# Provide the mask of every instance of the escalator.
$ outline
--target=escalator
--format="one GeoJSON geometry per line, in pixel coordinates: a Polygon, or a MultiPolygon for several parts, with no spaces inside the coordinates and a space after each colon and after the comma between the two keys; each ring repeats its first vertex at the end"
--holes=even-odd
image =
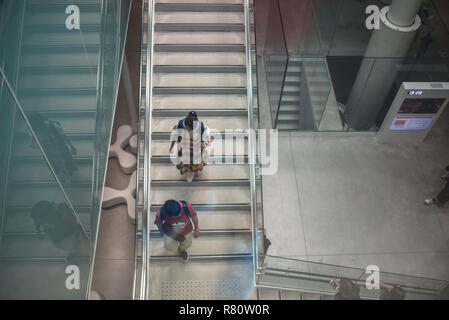
{"type": "MultiPolygon", "coordinates": [[[[218,1],[178,1],[159,0],[149,4],[149,34],[154,30],[153,37],[149,37],[151,66],[144,64],[143,68],[153,71],[147,74],[151,85],[143,88],[143,92],[151,93],[151,100],[147,101],[147,115],[142,123],[142,134],[149,129],[151,133],[150,151],[151,158],[147,160],[149,185],[145,188],[142,180],[140,198],[148,196],[149,217],[147,221],[148,243],[147,251],[143,253],[143,264],[147,263],[148,267],[144,298],[153,299],[241,299],[256,298],[254,283],[250,182],[247,145],[244,130],[248,129],[247,75],[244,0],[218,1]],[[169,152],[171,128],[192,110],[196,111],[199,117],[213,132],[211,159],[222,159],[223,164],[210,164],[205,167],[199,178],[188,184],[171,161],[169,152]],[[165,250],[161,236],[153,222],[157,210],[169,199],[185,200],[191,203],[199,215],[200,235],[189,250],[190,260],[187,264],[178,256],[165,250]],[[236,139],[222,143],[225,130],[240,130],[229,134],[236,139]],[[235,160],[238,155],[243,161],[238,164],[235,160]]],[[[142,141],[141,148],[146,147],[142,141]]]]}

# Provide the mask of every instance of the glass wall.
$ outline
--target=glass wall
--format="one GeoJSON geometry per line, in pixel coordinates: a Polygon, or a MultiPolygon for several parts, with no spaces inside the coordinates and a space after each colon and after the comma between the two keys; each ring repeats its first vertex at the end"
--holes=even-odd
{"type": "MultiPolygon", "coordinates": [[[[263,48],[258,47],[258,54],[263,53],[266,61],[270,62],[270,48],[279,46],[279,42],[285,42],[284,49],[288,57],[283,56],[280,64],[286,71],[276,70],[278,77],[274,77],[270,65],[266,67],[270,105],[274,126],[281,130],[336,131],[377,131],[389,106],[388,103],[397,88],[397,83],[404,81],[422,82],[431,81],[447,81],[447,60],[449,56],[449,33],[436,5],[433,1],[425,0],[419,14],[422,24],[415,33],[400,33],[397,40],[390,40],[388,48],[373,50],[372,39],[375,32],[382,33],[367,27],[370,15],[366,13],[367,7],[373,3],[355,0],[255,0],[256,7],[269,8],[268,13],[258,14],[256,9],[256,29],[268,16],[267,30],[263,39],[263,48]],[[369,121],[361,125],[353,125],[349,120],[347,108],[353,109],[358,107],[357,103],[366,104],[358,98],[366,93],[363,84],[377,83],[379,88],[371,90],[383,93],[375,98],[375,104],[366,111],[369,121]],[[400,51],[391,50],[399,42],[404,43],[400,51]],[[270,32],[278,34],[276,39],[270,36],[270,32]],[[388,68],[392,71],[386,76],[388,68]]],[[[379,10],[386,6],[385,2],[374,3],[379,10]]]]}
{"type": "Polygon", "coordinates": [[[109,0],[73,1],[5,0],[0,2],[0,29],[2,80],[0,90],[2,122],[1,130],[2,172],[1,200],[0,287],[0,298],[69,299],[81,299],[86,297],[91,271],[113,118],[126,34],[130,0],[116,1],[109,0]],[[66,278],[74,274],[73,287],[66,287],[66,278]],[[76,279],[79,271],[79,286],[76,279]]]}

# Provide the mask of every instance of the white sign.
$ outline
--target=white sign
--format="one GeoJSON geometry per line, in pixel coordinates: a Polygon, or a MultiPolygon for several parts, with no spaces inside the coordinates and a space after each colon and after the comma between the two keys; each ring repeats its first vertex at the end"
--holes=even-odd
{"type": "Polygon", "coordinates": [[[412,117],[396,116],[390,127],[390,131],[425,131],[429,128],[433,121],[433,117],[412,117]]]}

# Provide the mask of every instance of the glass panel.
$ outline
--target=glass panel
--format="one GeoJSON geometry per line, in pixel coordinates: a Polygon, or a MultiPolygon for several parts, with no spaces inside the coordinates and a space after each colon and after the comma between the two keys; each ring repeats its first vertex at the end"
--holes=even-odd
{"type": "MultiPolygon", "coordinates": [[[[278,286],[308,292],[313,292],[329,294],[336,294],[329,284],[330,280],[335,279],[348,278],[361,287],[360,296],[367,299],[379,299],[380,290],[370,290],[366,289],[365,282],[368,275],[365,270],[361,269],[305,261],[271,256],[267,256],[265,262],[265,269],[260,278],[260,284],[271,286],[278,286]]],[[[407,292],[406,299],[432,299],[436,294],[449,283],[446,281],[431,279],[381,272],[380,275],[380,281],[384,283],[399,285],[407,292]]]]}
{"type": "Polygon", "coordinates": [[[2,169],[5,183],[1,187],[5,195],[1,210],[2,228],[0,251],[0,299],[84,299],[89,273],[91,246],[80,222],[89,223],[90,210],[85,210],[84,205],[89,206],[89,202],[78,204],[79,221],[72,210],[71,205],[55,179],[21,115],[18,111],[10,93],[2,81],[2,86],[0,110],[5,126],[2,125],[1,141],[7,142],[0,146],[3,157],[2,169]],[[66,269],[70,264],[79,268],[79,288],[71,291],[66,286],[66,269]]]}
{"type": "Polygon", "coordinates": [[[259,57],[263,56],[263,60],[265,67],[272,121],[274,126],[276,121],[287,63],[287,51],[278,1],[271,1],[255,0],[254,3],[256,8],[255,12],[257,55],[259,57]]]}
{"type": "MultiPolygon", "coordinates": [[[[289,130],[316,131],[320,130],[321,121],[327,105],[332,86],[328,72],[326,60],[323,58],[292,57],[288,59],[288,64],[284,81],[276,126],[280,130],[289,130]]],[[[334,112],[338,111],[336,105],[334,112]]],[[[340,124],[340,120],[337,118],[340,124]]]]}
{"type": "MultiPolygon", "coordinates": [[[[41,200],[59,203],[64,201],[70,208],[70,216],[75,215],[85,231],[85,237],[95,240],[112,126],[129,14],[130,0],[113,1],[109,0],[59,0],[54,3],[37,0],[0,1],[0,59],[1,65],[18,100],[18,106],[24,110],[27,121],[11,106],[12,100],[3,81],[0,88],[2,115],[2,139],[1,176],[5,182],[0,188],[0,195],[2,202],[2,228],[15,226],[5,219],[10,211],[8,201],[17,201],[14,206],[21,207],[19,217],[29,216],[32,204],[41,200]],[[31,143],[29,124],[38,140],[31,143]],[[8,181],[13,173],[18,181],[8,181]],[[78,29],[77,24],[78,12],[80,24],[78,29]]],[[[25,259],[53,261],[64,261],[62,253],[40,248],[35,250],[19,237],[22,252],[25,259]],[[29,250],[32,256],[27,256],[29,250]]],[[[83,255],[83,281],[89,277],[90,251],[83,255]]],[[[86,293],[86,281],[81,289],[68,298],[84,298],[86,293]]],[[[58,292],[48,288],[54,296],[43,294],[34,298],[59,298],[58,292]]],[[[2,233],[3,245],[9,235],[2,233]]],[[[27,293],[21,292],[18,296],[28,297],[27,293]]],[[[28,230],[26,234],[29,238],[32,231],[28,230]]]]}
{"type": "Polygon", "coordinates": [[[124,0],[119,1],[113,0],[104,0],[102,11],[103,9],[100,49],[100,57],[99,66],[100,74],[98,80],[99,89],[97,94],[96,115],[96,132],[94,144],[95,148],[94,160],[93,195],[92,205],[93,207],[93,214],[92,221],[93,225],[98,225],[102,194],[108,158],[109,143],[111,135],[121,71],[121,65],[123,57],[125,45],[128,19],[130,7],[130,0],[124,0]]]}

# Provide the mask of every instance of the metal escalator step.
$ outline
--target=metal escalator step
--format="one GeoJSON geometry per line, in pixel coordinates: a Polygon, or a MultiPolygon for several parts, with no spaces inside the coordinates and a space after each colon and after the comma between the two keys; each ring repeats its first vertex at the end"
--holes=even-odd
{"type": "Polygon", "coordinates": [[[159,45],[162,44],[168,44],[172,45],[179,44],[187,44],[191,45],[198,44],[205,44],[210,45],[217,44],[221,45],[230,44],[228,45],[245,44],[245,37],[243,32],[185,32],[163,32],[161,31],[154,34],[154,43],[159,45]]]}
{"type": "MultiPolygon", "coordinates": [[[[249,231],[247,234],[239,235],[200,235],[197,239],[193,239],[192,245],[188,250],[190,255],[218,255],[241,254],[247,254],[251,252],[250,240],[251,234],[249,231]]],[[[163,241],[160,237],[152,238],[150,246],[150,251],[152,256],[159,256],[159,257],[176,255],[176,253],[169,252],[165,249],[163,241]]]]}
{"type": "MultiPolygon", "coordinates": [[[[206,166],[200,174],[199,180],[216,180],[235,179],[233,180],[249,179],[249,169],[247,165],[210,165],[206,166]]],[[[179,172],[173,164],[152,164],[151,169],[151,177],[153,181],[166,180],[170,180],[174,181],[179,180],[185,180],[185,178],[179,174],[179,172]]]]}
{"type": "MultiPolygon", "coordinates": [[[[249,253],[239,253],[237,254],[218,254],[198,255],[196,254],[190,255],[189,261],[193,262],[197,261],[198,262],[202,262],[206,261],[208,262],[216,260],[225,260],[229,261],[234,260],[251,260],[253,256],[249,253]]],[[[175,255],[164,255],[158,256],[153,254],[150,258],[151,262],[162,261],[179,261],[179,256],[175,255]]]]}
{"type": "Polygon", "coordinates": [[[185,66],[192,65],[196,66],[200,65],[223,66],[244,66],[246,62],[245,53],[243,52],[197,52],[193,53],[183,52],[154,52],[154,65],[157,66],[167,65],[171,66],[178,65],[185,66]]]}
{"type": "Polygon", "coordinates": [[[187,111],[209,109],[246,109],[247,101],[246,92],[239,94],[186,94],[179,94],[173,95],[165,94],[158,94],[153,97],[153,110],[162,109],[166,110],[173,109],[183,109],[187,111]]]}
{"type": "MultiPolygon", "coordinates": [[[[206,109],[197,111],[198,116],[200,119],[204,117],[212,118],[215,117],[247,117],[248,111],[244,109],[206,109]]],[[[170,109],[166,110],[158,109],[153,110],[152,114],[154,118],[162,118],[166,117],[170,118],[177,117],[181,117],[181,118],[185,117],[187,113],[185,109],[170,109]]]]}
{"type": "MultiPolygon", "coordinates": [[[[243,0],[157,0],[157,3],[187,3],[192,4],[190,3],[201,4],[207,4],[211,3],[218,4],[242,4],[243,2],[243,0]]],[[[251,0],[250,0],[251,2],[253,1],[251,0]]]]}
{"type": "Polygon", "coordinates": [[[213,73],[222,75],[225,74],[231,74],[246,73],[246,65],[155,65],[153,69],[153,73],[161,73],[166,74],[173,73],[177,74],[192,73],[199,73],[204,74],[213,73]]]}
{"type": "Polygon", "coordinates": [[[159,23],[154,26],[156,32],[244,32],[245,28],[244,24],[236,23],[159,23]]]}
{"type": "Polygon", "coordinates": [[[198,186],[205,187],[222,187],[231,186],[248,187],[250,186],[250,182],[244,179],[240,180],[224,179],[218,180],[204,180],[198,179],[191,183],[191,184],[185,181],[173,180],[153,180],[151,183],[152,186],[157,187],[166,187],[189,186],[200,187],[198,186]]]}
{"type": "Polygon", "coordinates": [[[155,7],[155,11],[159,13],[160,12],[184,12],[182,11],[191,12],[243,12],[244,8],[242,4],[232,4],[210,3],[156,3],[155,7]]]}
{"type": "Polygon", "coordinates": [[[176,12],[157,12],[155,15],[155,23],[227,23],[244,24],[244,17],[243,12],[183,12],[180,11],[176,12]]]}
{"type": "Polygon", "coordinates": [[[216,44],[194,44],[196,45],[188,44],[155,44],[154,47],[154,52],[245,52],[245,46],[241,44],[224,44],[220,45],[216,44]]]}
{"type": "Polygon", "coordinates": [[[170,88],[187,87],[196,87],[197,89],[215,87],[225,87],[231,89],[244,87],[246,84],[246,75],[241,73],[191,73],[187,74],[181,73],[156,73],[153,77],[153,86],[157,88],[160,87],[170,88]]]}
{"type": "Polygon", "coordinates": [[[162,204],[169,199],[187,199],[192,204],[234,204],[249,203],[250,199],[249,192],[249,188],[240,186],[236,187],[229,186],[223,187],[198,187],[192,188],[191,186],[165,187],[159,186],[152,188],[151,197],[151,204],[162,204]]]}
{"type": "Polygon", "coordinates": [[[244,95],[248,92],[246,87],[185,87],[156,87],[152,89],[154,95],[215,95],[213,94],[221,95],[225,94],[236,95],[244,95]]]}

